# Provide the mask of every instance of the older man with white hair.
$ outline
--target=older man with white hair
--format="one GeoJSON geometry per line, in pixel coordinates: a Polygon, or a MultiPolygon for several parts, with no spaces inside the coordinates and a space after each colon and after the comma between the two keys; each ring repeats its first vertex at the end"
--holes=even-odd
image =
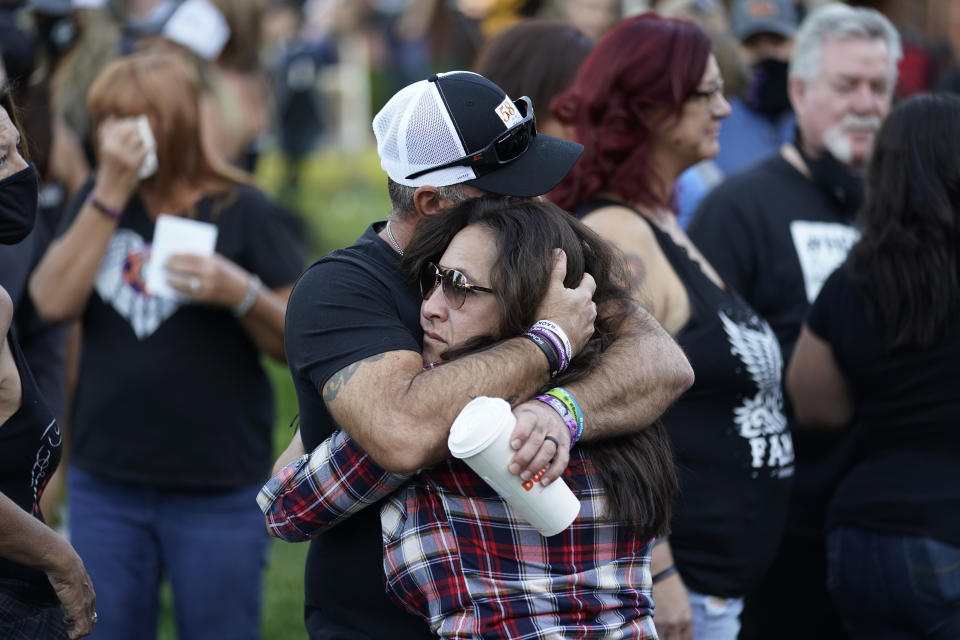
{"type": "MultiPolygon", "coordinates": [[[[789,96],[798,121],[795,142],[783,145],[779,152],[720,185],[704,200],[688,230],[691,238],[732,289],[739,291],[772,326],[779,339],[785,362],[789,360],[804,316],[828,275],[841,263],[857,235],[851,223],[861,198],[861,174],[868,161],[876,132],[890,109],[901,50],[900,39],[892,24],[877,11],[838,4],[829,4],[811,13],[798,30],[789,69],[789,96]]],[[[826,553],[823,528],[828,500],[852,448],[849,432],[843,436],[795,433],[796,472],[791,505],[784,505],[786,528],[780,550],[762,584],[747,597],[740,638],[844,638],[838,618],[833,614],[826,588],[826,553]]]]}

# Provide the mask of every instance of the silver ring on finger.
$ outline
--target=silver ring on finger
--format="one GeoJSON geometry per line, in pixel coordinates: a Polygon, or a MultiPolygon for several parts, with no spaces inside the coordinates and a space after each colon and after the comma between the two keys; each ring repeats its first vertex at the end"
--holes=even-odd
{"type": "Polygon", "coordinates": [[[98,623],[99,617],[97,613],[97,612],[94,612],[91,618],[91,621],[94,625],[98,623]]]}
{"type": "Polygon", "coordinates": [[[189,277],[188,285],[191,293],[195,295],[199,292],[201,284],[200,278],[194,275],[189,277]]]}

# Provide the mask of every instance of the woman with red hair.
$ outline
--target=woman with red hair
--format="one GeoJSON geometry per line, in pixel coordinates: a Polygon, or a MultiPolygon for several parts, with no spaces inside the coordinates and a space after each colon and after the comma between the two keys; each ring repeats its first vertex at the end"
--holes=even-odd
{"type": "Polygon", "coordinates": [[[782,409],[782,357],[772,329],[722,280],[678,226],[673,204],[673,187],[678,176],[688,167],[717,154],[720,122],[731,111],[723,95],[723,82],[706,33],[690,22],[646,14],[625,20],[603,38],[581,67],[575,85],[552,102],[553,115],[574,129],[585,149],[575,168],[550,196],[558,205],[572,211],[623,251],[632,272],[634,296],[645,303],[685,350],[697,378],[692,388],[662,417],[675,446],[680,476],[680,498],[675,506],[671,534],[657,543],[653,555],[655,621],[662,638],[736,639],[743,596],[767,568],[779,541],[793,468],[792,444],[782,409]]]}

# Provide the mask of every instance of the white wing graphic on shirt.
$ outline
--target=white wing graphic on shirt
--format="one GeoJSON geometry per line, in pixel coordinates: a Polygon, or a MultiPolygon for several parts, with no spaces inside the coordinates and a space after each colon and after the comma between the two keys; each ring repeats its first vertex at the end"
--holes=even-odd
{"type": "Polygon", "coordinates": [[[793,463],[793,447],[783,410],[781,380],[783,364],[779,343],[769,325],[754,315],[750,324],[735,322],[721,311],[718,314],[728,338],[732,354],[740,360],[756,385],[757,393],[751,397],[745,397],[739,406],[734,407],[734,420],[741,436],[750,442],[752,463],[753,468],[765,467],[780,468],[793,463]]]}
{"type": "Polygon", "coordinates": [[[743,324],[736,323],[721,311],[719,315],[730,343],[732,353],[740,357],[759,390],[780,389],[783,363],[780,348],[775,335],[767,322],[759,322],[759,328],[753,328],[743,324]]]}

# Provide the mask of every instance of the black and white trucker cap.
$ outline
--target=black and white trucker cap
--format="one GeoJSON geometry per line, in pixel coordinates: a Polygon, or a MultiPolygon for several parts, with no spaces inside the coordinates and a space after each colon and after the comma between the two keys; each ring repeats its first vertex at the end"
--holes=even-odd
{"type": "Polygon", "coordinates": [[[583,149],[580,144],[536,133],[531,106],[526,99],[511,100],[502,89],[479,74],[461,70],[435,75],[406,87],[393,96],[374,118],[373,127],[382,168],[398,184],[414,187],[429,185],[437,187],[465,183],[491,193],[524,197],[542,195],[555,187],[573,166],[583,149]]]}

